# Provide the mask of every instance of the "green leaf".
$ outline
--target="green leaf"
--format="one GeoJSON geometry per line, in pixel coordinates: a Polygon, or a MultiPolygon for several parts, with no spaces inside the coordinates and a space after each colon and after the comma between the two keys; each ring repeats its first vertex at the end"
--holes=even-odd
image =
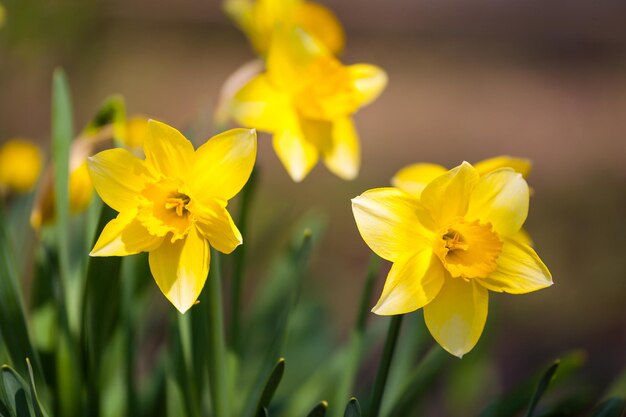
{"type": "Polygon", "coordinates": [[[558,368],[560,364],[560,360],[556,360],[546,371],[540,380],[530,402],[526,417],[532,417],[539,401],[547,389],[558,368]]]}
{"type": "Polygon", "coordinates": [[[121,131],[120,126],[123,126],[126,120],[126,114],[125,103],[123,97],[118,95],[114,95],[105,99],[105,100],[96,114],[84,130],[84,133],[91,135],[95,134],[102,128],[108,125],[113,125],[113,136],[116,140],[120,140],[124,139],[120,135],[121,131]]]}
{"type": "Polygon", "coordinates": [[[445,364],[449,362],[450,355],[436,344],[425,356],[417,367],[408,377],[396,397],[392,400],[389,413],[382,413],[388,417],[402,417],[409,415],[419,401],[428,391],[432,384],[440,375],[445,364]]]}
{"type": "Polygon", "coordinates": [[[52,155],[54,195],[56,219],[60,274],[62,281],[66,280],[69,273],[70,265],[69,214],[69,165],[70,147],[73,136],[73,124],[72,107],[68,83],[64,71],[59,68],[54,71],[52,94],[52,155]]]}
{"type": "Polygon", "coordinates": [[[35,366],[35,374],[38,383],[43,383],[43,375],[37,353],[33,347],[24,311],[23,301],[19,285],[20,281],[5,226],[5,218],[0,212],[0,332],[4,344],[12,362],[18,371],[24,374],[28,371],[24,360],[28,357],[32,358],[35,366]]]}
{"type": "Polygon", "coordinates": [[[354,398],[351,398],[347,405],[345,410],[344,417],[361,417],[362,414],[361,411],[360,405],[357,399],[353,397],[354,398]]]}
{"type": "Polygon", "coordinates": [[[269,414],[267,408],[262,408],[260,409],[259,409],[256,415],[256,417],[269,417],[269,414]]]}
{"type": "Polygon", "coordinates": [[[264,409],[268,408],[271,401],[281,381],[284,372],[285,364],[285,358],[280,358],[277,362],[269,376],[265,385],[265,387],[259,400],[257,407],[257,415],[264,409]]]}
{"type": "Polygon", "coordinates": [[[621,417],[625,415],[626,409],[626,400],[623,398],[614,397],[616,398],[611,398],[603,402],[595,408],[592,414],[591,413],[591,417],[621,417]]]}
{"type": "Polygon", "coordinates": [[[32,405],[36,417],[48,417],[47,413],[41,404],[38,396],[36,388],[33,374],[33,370],[29,359],[27,357],[26,361],[28,369],[30,394],[32,403],[32,405]]]}
{"type": "Polygon", "coordinates": [[[13,417],[29,417],[35,415],[31,407],[31,402],[28,393],[26,382],[10,367],[5,365],[1,368],[0,372],[2,383],[1,388],[3,401],[9,413],[13,417]]]}
{"type": "Polygon", "coordinates": [[[316,405],[313,409],[307,416],[308,417],[324,417],[326,413],[326,411],[328,407],[328,403],[325,401],[321,401],[320,403],[316,405]]]}

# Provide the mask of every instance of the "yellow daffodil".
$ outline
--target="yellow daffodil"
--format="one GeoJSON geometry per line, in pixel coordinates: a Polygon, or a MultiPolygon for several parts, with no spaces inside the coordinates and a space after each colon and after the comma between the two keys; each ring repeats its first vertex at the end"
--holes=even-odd
{"type": "Polygon", "coordinates": [[[268,56],[266,72],[254,77],[234,95],[230,110],[233,117],[242,125],[273,133],[273,148],[294,181],[299,182],[305,177],[317,162],[320,155],[328,168],[341,178],[352,179],[357,176],[360,163],[360,148],[358,136],[352,120],[352,114],[375,99],[385,87],[387,80],[385,72],[376,66],[365,64],[344,66],[318,42],[300,31],[294,31],[287,36],[275,37],[268,56]]]}
{"type": "Polygon", "coordinates": [[[334,54],[340,53],[344,47],[345,35],[340,23],[334,14],[326,7],[318,3],[301,0],[226,0],[223,5],[226,12],[247,36],[256,52],[263,56],[266,55],[271,44],[273,36],[276,32],[296,28],[303,30],[322,43],[334,54]]]}
{"type": "Polygon", "coordinates": [[[234,129],[215,136],[195,151],[192,144],[177,130],[163,123],[149,121],[144,144],[145,160],[136,157],[128,151],[120,148],[103,151],[88,159],[89,171],[96,190],[104,202],[120,214],[107,224],[91,252],[91,256],[124,256],[148,251],[151,272],[162,292],[182,314],[189,309],[200,294],[209,270],[210,246],[224,253],[231,253],[243,240],[226,207],[228,200],[237,194],[248,180],[256,159],[256,134],[254,130],[234,129]]]}
{"type": "Polygon", "coordinates": [[[0,27],[1,29],[4,25],[6,18],[6,12],[4,7],[1,2],[0,5],[0,27]]]}
{"type": "Polygon", "coordinates": [[[477,342],[483,330],[488,311],[488,290],[516,294],[526,293],[550,286],[552,282],[550,272],[532,248],[516,238],[527,216],[529,203],[529,188],[522,175],[509,168],[496,169],[482,176],[470,163],[465,163],[436,177],[425,186],[418,198],[397,188],[382,188],[370,190],[352,200],[353,211],[358,228],[364,240],[377,255],[393,263],[381,296],[372,312],[381,315],[404,314],[423,307],[426,324],[434,338],[447,351],[460,357],[471,350],[477,342]]]}
{"type": "Polygon", "coordinates": [[[25,193],[31,191],[34,187],[40,175],[42,166],[42,157],[40,149],[33,143],[24,139],[17,138],[9,140],[0,147],[0,192],[14,191],[20,193],[25,193]]]}

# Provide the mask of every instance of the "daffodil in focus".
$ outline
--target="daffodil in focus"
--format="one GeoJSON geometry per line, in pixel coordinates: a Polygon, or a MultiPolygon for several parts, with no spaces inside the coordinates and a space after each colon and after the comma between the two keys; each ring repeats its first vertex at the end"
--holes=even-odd
{"type": "Polygon", "coordinates": [[[0,148],[0,191],[3,193],[10,191],[21,193],[31,192],[38,180],[42,169],[42,157],[41,152],[37,145],[25,139],[16,138],[6,141],[0,148]]]}
{"type": "Polygon", "coordinates": [[[280,31],[288,31],[294,28],[299,28],[325,45],[334,55],[341,52],[345,43],[345,35],[340,23],[332,11],[318,3],[301,0],[226,0],[223,5],[226,12],[247,36],[256,52],[262,56],[266,55],[272,42],[274,34],[280,31]]]}
{"type": "Polygon", "coordinates": [[[105,226],[91,253],[92,256],[124,256],[149,251],[149,263],[152,274],[161,291],[182,314],[193,305],[203,288],[209,270],[210,246],[223,253],[231,253],[242,241],[242,237],[226,208],[228,201],[238,193],[248,180],[256,159],[256,134],[254,130],[234,129],[213,137],[195,151],[192,144],[177,130],[163,123],[149,121],[144,142],[145,160],[136,157],[128,151],[120,148],[103,151],[88,159],[88,165],[93,184],[103,201],[120,214],[105,226]]]}
{"type": "Polygon", "coordinates": [[[527,217],[529,202],[529,188],[522,175],[510,168],[497,169],[481,176],[477,169],[465,161],[463,164],[436,177],[425,186],[418,197],[393,187],[369,190],[352,200],[353,211],[360,234],[371,249],[381,257],[393,263],[379,300],[373,309],[374,313],[381,315],[394,315],[407,313],[423,307],[426,325],[437,342],[450,353],[461,357],[475,346],[484,328],[488,309],[488,291],[523,294],[553,285],[549,270],[529,245],[516,237],[527,217]]]}
{"type": "Polygon", "coordinates": [[[358,174],[360,163],[360,148],[359,139],[351,117],[358,109],[374,100],[386,86],[387,76],[381,68],[367,64],[344,66],[323,45],[301,31],[292,31],[287,35],[274,38],[267,60],[267,70],[249,81],[233,97],[229,112],[240,124],[273,133],[273,146],[279,158],[294,181],[298,182],[305,178],[321,157],[328,169],[343,179],[354,179],[358,174]]]}

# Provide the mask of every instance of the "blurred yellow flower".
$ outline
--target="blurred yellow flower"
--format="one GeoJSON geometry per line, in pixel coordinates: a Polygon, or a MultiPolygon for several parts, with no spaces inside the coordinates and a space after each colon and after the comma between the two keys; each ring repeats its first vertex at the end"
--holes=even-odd
{"type": "Polygon", "coordinates": [[[135,116],[126,121],[125,126],[125,130],[121,136],[123,144],[128,148],[141,148],[147,131],[148,122],[148,118],[141,116],[135,116]]]}
{"type": "Polygon", "coordinates": [[[266,72],[254,77],[235,94],[231,102],[230,113],[240,124],[273,133],[273,146],[278,156],[294,181],[299,182],[305,177],[317,162],[320,155],[328,168],[341,178],[352,179],[357,176],[360,163],[360,148],[358,136],[351,117],[358,109],[374,100],[386,86],[387,77],[384,71],[378,67],[366,64],[344,66],[327,51],[319,42],[300,31],[294,31],[287,35],[274,38],[268,57],[266,72]]]}
{"type": "Polygon", "coordinates": [[[4,25],[6,18],[6,11],[1,2],[0,5],[0,27],[1,29],[4,25]]]}
{"type": "Polygon", "coordinates": [[[334,54],[340,53],[343,49],[345,41],[345,35],[340,23],[334,14],[326,7],[318,3],[301,0],[224,0],[224,9],[246,35],[258,54],[265,56],[271,44],[274,34],[279,31],[288,31],[294,28],[300,28],[322,43],[334,54]]]}
{"type": "Polygon", "coordinates": [[[242,241],[242,237],[226,208],[228,201],[238,193],[248,180],[256,159],[256,134],[254,130],[234,129],[215,136],[195,151],[192,144],[177,130],[161,122],[149,121],[144,143],[145,160],[136,157],[128,151],[120,148],[103,151],[88,159],[89,171],[96,190],[104,202],[120,214],[107,224],[91,252],[91,256],[124,256],[148,251],[151,271],[161,291],[181,313],[187,311],[199,296],[208,274],[211,246],[223,253],[231,253],[242,241]]]}
{"type": "Polygon", "coordinates": [[[16,138],[8,141],[0,147],[0,192],[14,191],[21,193],[25,193],[31,191],[34,187],[40,175],[42,167],[42,157],[40,149],[33,143],[24,139],[16,138]]]}
{"type": "Polygon", "coordinates": [[[371,249],[381,257],[393,263],[381,296],[372,312],[382,315],[404,314],[423,307],[426,324],[433,336],[442,347],[454,355],[461,357],[475,346],[484,328],[488,309],[488,290],[516,294],[531,292],[553,285],[550,272],[532,248],[516,238],[527,216],[529,203],[529,188],[522,175],[509,168],[501,168],[482,175],[470,163],[465,163],[438,176],[428,183],[418,198],[397,188],[382,188],[370,190],[352,200],[353,211],[360,234],[371,249]]]}

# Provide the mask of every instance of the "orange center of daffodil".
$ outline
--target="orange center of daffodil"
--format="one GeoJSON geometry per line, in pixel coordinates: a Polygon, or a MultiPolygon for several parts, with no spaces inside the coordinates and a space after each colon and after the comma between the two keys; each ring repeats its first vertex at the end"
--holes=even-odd
{"type": "Polygon", "coordinates": [[[141,201],[138,218],[151,233],[157,236],[165,236],[168,232],[172,233],[172,242],[185,237],[193,220],[189,207],[192,199],[180,189],[182,185],[179,181],[170,179],[163,179],[153,183],[148,183],[141,194],[141,201]]]}
{"type": "Polygon", "coordinates": [[[347,67],[343,66],[339,61],[332,57],[323,56],[316,59],[303,76],[306,81],[302,89],[298,91],[294,98],[295,105],[301,115],[308,118],[319,120],[330,120],[334,118],[352,113],[359,106],[356,97],[354,84],[347,67]]]}
{"type": "Polygon", "coordinates": [[[496,261],[502,249],[502,242],[497,234],[493,229],[491,224],[481,224],[477,221],[469,222],[463,219],[458,219],[440,231],[435,245],[435,252],[441,260],[445,267],[453,277],[473,278],[487,276],[497,268],[496,261]]]}

